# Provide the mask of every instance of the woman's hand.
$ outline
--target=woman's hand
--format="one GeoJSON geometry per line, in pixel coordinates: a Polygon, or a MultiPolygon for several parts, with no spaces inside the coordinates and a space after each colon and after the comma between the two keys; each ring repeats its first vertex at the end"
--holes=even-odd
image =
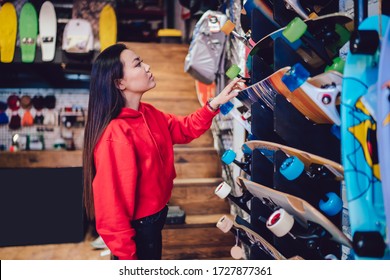
{"type": "Polygon", "coordinates": [[[222,105],[226,103],[238,95],[238,92],[246,88],[245,83],[244,85],[243,79],[239,78],[235,78],[208,104],[213,108],[218,108],[222,105]]]}

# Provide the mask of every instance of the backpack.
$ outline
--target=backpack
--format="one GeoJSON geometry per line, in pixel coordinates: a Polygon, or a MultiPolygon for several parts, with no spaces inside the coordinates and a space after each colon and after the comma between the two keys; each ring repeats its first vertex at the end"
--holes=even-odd
{"type": "Polygon", "coordinates": [[[220,63],[224,60],[223,55],[227,36],[220,29],[225,23],[227,19],[226,15],[218,11],[212,11],[210,10],[205,12],[196,24],[193,33],[192,40],[189,47],[189,51],[185,59],[184,66],[184,71],[190,74],[194,78],[205,84],[210,84],[216,80],[220,67],[220,63]]]}
{"type": "Polygon", "coordinates": [[[71,19],[66,25],[63,34],[62,48],[65,52],[70,53],[82,54],[86,54],[94,50],[94,38],[92,29],[91,25],[88,20],[80,19],[71,19]]]}

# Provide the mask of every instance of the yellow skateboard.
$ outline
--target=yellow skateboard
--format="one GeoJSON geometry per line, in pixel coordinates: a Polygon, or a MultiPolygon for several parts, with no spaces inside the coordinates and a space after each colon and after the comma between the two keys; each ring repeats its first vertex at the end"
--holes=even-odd
{"type": "Polygon", "coordinates": [[[117,39],[117,21],[115,12],[112,6],[108,4],[106,5],[105,5],[100,14],[99,23],[99,33],[100,47],[100,51],[102,51],[108,47],[116,43],[117,39]]]}
{"type": "Polygon", "coordinates": [[[7,2],[1,7],[0,12],[0,57],[2,63],[11,63],[13,60],[15,50],[17,30],[17,16],[15,8],[12,3],[7,2]]]}

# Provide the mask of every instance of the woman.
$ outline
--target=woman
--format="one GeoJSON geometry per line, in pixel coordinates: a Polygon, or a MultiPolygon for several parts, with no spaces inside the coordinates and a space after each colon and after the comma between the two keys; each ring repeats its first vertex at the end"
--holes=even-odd
{"type": "Polygon", "coordinates": [[[237,95],[237,90],[244,86],[240,79],[235,79],[216,97],[201,108],[187,117],[180,117],[161,112],[149,104],[141,102],[143,94],[156,86],[150,67],[135,53],[122,44],[116,44],[106,49],[99,55],[94,63],[91,74],[90,93],[87,122],[85,132],[83,161],[84,175],[84,199],[87,215],[91,219],[95,219],[97,231],[111,251],[115,259],[161,259],[162,243],[161,233],[167,213],[167,204],[170,198],[175,176],[173,145],[187,143],[201,135],[210,128],[214,116],[218,114],[220,106],[237,95]]]}

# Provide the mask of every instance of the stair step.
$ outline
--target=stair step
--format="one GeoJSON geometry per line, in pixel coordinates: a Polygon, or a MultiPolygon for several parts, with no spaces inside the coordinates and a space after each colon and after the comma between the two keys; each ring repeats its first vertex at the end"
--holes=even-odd
{"type": "Polygon", "coordinates": [[[235,244],[235,236],[229,233],[224,233],[215,226],[217,222],[224,214],[215,214],[213,215],[190,215],[186,217],[186,223],[179,225],[165,225],[163,232],[163,259],[231,259],[230,252],[231,247],[235,244]]]}
{"type": "Polygon", "coordinates": [[[194,139],[194,140],[187,144],[177,144],[174,146],[178,148],[185,147],[213,147],[214,145],[214,140],[212,134],[210,130],[207,130],[203,135],[198,138],[194,139]]]}
{"type": "Polygon", "coordinates": [[[212,178],[221,177],[222,171],[221,162],[215,149],[211,147],[174,147],[175,166],[177,175],[177,178],[203,178],[214,177],[212,178]]]}
{"type": "Polygon", "coordinates": [[[185,179],[175,179],[173,191],[170,201],[170,205],[176,205],[181,207],[185,211],[187,215],[196,215],[220,213],[227,213],[231,210],[228,201],[221,199],[214,194],[215,188],[222,182],[222,178],[187,178],[185,179]]]}

